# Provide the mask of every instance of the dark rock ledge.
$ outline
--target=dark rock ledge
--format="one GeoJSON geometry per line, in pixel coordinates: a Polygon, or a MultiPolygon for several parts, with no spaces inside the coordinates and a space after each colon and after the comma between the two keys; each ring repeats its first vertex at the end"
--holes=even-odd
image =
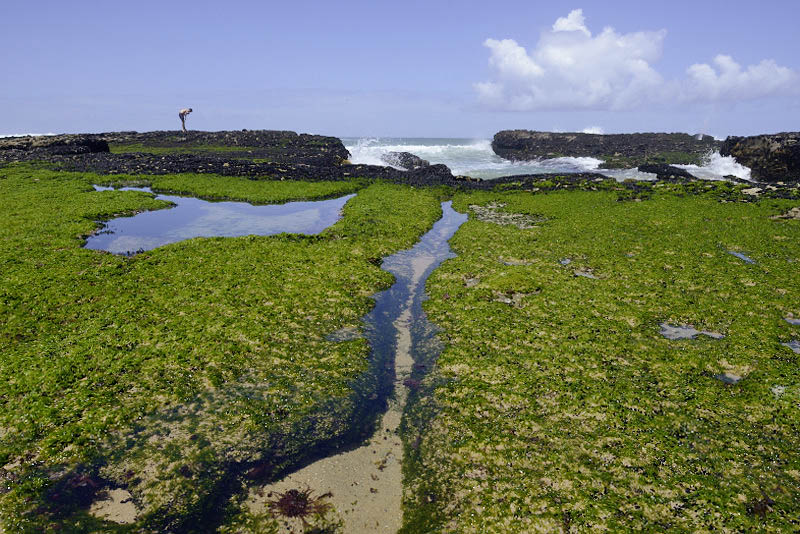
{"type": "Polygon", "coordinates": [[[800,132],[786,132],[776,134],[745,137],[728,137],[721,146],[720,153],[724,156],[733,156],[737,162],[750,168],[752,179],[768,182],[800,182],[800,132]]]}
{"type": "Polygon", "coordinates": [[[681,133],[588,134],[584,133],[559,133],[522,130],[507,130],[496,133],[491,145],[497,155],[510,160],[521,161],[560,157],[592,157],[604,160],[603,168],[631,168],[639,165],[656,163],[675,164],[700,163],[703,157],[710,152],[718,150],[721,143],[710,136],[681,133]]]}

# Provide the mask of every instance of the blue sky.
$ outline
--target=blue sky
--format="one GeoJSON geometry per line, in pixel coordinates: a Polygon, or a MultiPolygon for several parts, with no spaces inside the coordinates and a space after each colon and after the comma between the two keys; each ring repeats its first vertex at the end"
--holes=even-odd
{"type": "Polygon", "coordinates": [[[661,2],[586,0],[573,2],[346,2],[153,2],[146,0],[135,2],[6,2],[0,12],[0,47],[4,50],[0,80],[0,133],[178,129],[177,109],[194,108],[186,124],[193,129],[284,129],[341,136],[419,136],[488,137],[503,128],[573,131],[702,131],[720,136],[796,130],[800,124],[800,34],[797,30],[800,2],[793,0],[741,3],[707,0],[661,2]]]}

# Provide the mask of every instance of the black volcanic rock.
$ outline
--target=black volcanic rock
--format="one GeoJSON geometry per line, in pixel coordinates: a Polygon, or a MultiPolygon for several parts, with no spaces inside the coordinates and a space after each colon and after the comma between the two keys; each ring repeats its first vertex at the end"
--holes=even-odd
{"type": "Polygon", "coordinates": [[[430,166],[430,162],[408,152],[388,152],[381,156],[382,161],[394,166],[401,167],[407,170],[413,170],[430,166]]]}
{"type": "Polygon", "coordinates": [[[589,134],[583,133],[557,133],[522,130],[508,130],[499,132],[493,138],[492,147],[496,154],[510,160],[532,160],[559,157],[592,157],[605,160],[604,168],[632,167],[648,163],[662,163],[671,164],[698,163],[708,152],[718,150],[720,143],[710,136],[695,136],[684,133],[589,134]]]}
{"type": "Polygon", "coordinates": [[[751,169],[752,179],[768,182],[786,181],[800,182],[800,132],[786,132],[776,134],[745,137],[728,137],[723,143],[719,153],[724,156],[733,156],[737,162],[751,169]]]}
{"type": "Polygon", "coordinates": [[[132,132],[115,132],[95,134],[97,138],[108,142],[113,146],[136,146],[141,145],[150,149],[179,149],[213,148],[215,152],[225,153],[225,148],[231,149],[229,154],[280,162],[304,163],[311,165],[336,165],[349,158],[349,153],[339,139],[334,137],[306,134],[300,134],[290,131],[258,130],[220,131],[216,132],[194,131],[185,132],[173,131],[158,131],[142,133],[132,132]]]}
{"type": "Polygon", "coordinates": [[[225,163],[240,170],[239,175],[245,175],[259,169],[262,174],[283,174],[291,167],[334,167],[346,161],[350,154],[338,138],[297,133],[286,131],[243,131],[191,132],[160,131],[143,133],[131,132],[114,132],[98,134],[78,134],[54,136],[32,136],[4,139],[0,140],[0,162],[26,161],[34,160],[58,164],[76,170],[92,170],[109,173],[136,173],[161,174],[179,172],[215,172],[225,163]],[[119,153],[109,154],[109,148],[119,153]]]}
{"type": "Polygon", "coordinates": [[[672,181],[683,179],[693,179],[697,178],[687,171],[683,169],[669,165],[663,164],[646,164],[638,166],[637,170],[641,172],[652,173],[657,175],[657,179],[661,180],[672,181]]]}
{"type": "MultiPolygon", "coordinates": [[[[61,135],[31,136],[12,137],[0,139],[0,150],[7,155],[11,153],[27,153],[27,157],[43,155],[67,155],[109,152],[109,147],[107,142],[92,135],[72,134],[65,134],[61,135]]],[[[26,154],[18,154],[23,156],[26,154]]]]}

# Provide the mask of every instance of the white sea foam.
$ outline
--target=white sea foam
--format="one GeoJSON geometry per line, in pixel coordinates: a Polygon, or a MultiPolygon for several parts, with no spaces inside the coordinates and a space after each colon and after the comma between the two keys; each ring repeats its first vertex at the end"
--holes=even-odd
{"type": "Polygon", "coordinates": [[[725,176],[732,175],[742,179],[751,180],[751,169],[740,164],[731,156],[721,156],[719,152],[709,153],[702,166],[694,165],[675,165],[675,166],[686,170],[699,178],[714,180],[723,180],[725,176]]]}
{"type": "MultiPolygon", "coordinates": [[[[455,175],[464,175],[486,179],[491,179],[503,176],[531,174],[557,173],[597,172],[621,181],[626,179],[645,180],[654,180],[656,175],[632,169],[600,169],[603,160],[589,157],[568,157],[515,162],[504,159],[496,155],[491,148],[491,141],[487,139],[403,138],[343,138],[344,144],[351,155],[350,161],[357,164],[388,165],[381,157],[388,152],[408,152],[427,160],[432,164],[446,164],[455,175]]],[[[709,154],[704,165],[679,165],[700,178],[718,180],[729,174],[749,180],[749,169],[738,164],[731,157],[723,157],[717,154],[709,154]]]]}

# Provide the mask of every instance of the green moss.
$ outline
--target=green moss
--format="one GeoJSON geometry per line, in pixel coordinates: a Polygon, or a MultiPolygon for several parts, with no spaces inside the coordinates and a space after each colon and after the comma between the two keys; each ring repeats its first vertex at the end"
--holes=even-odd
{"type": "Polygon", "coordinates": [[[158,192],[193,196],[201,198],[217,200],[239,200],[259,204],[273,204],[294,201],[331,198],[356,192],[367,184],[367,180],[338,181],[334,182],[305,182],[294,180],[286,180],[268,181],[270,185],[264,186],[264,181],[238,177],[227,177],[205,174],[182,173],[170,175],[94,175],[92,182],[99,185],[128,186],[147,186],[158,192]]]}
{"type": "MultiPolygon", "coordinates": [[[[325,335],[344,326],[355,326],[372,305],[369,295],[389,285],[392,277],[369,261],[413,244],[441,213],[434,194],[403,187],[377,184],[365,188],[345,206],[343,219],[319,236],[293,236],[192,239],[126,258],[81,248],[84,237],[98,228],[97,220],[167,205],[142,192],[92,191],[97,175],[53,172],[18,166],[0,169],[0,193],[4,197],[0,227],[0,452],[5,492],[0,497],[0,516],[8,532],[42,532],[53,523],[70,532],[95,532],[78,500],[62,498],[64,488],[111,484],[128,488],[143,513],[135,528],[188,531],[233,488],[236,466],[262,465],[267,450],[276,470],[302,457],[313,444],[348,434],[358,401],[375,387],[364,339],[341,343],[326,342],[325,335]]],[[[266,202],[338,194],[355,189],[355,184],[293,184],[222,178],[146,177],[147,181],[203,195],[266,202]]],[[[122,177],[136,183],[145,177],[122,177]]]]}
{"type": "Polygon", "coordinates": [[[796,295],[800,294],[800,223],[770,219],[798,202],[772,199],[746,203],[719,202],[738,187],[713,187],[691,194],[681,186],[657,184],[644,202],[620,202],[616,192],[491,193],[457,194],[453,205],[464,212],[472,205],[505,204],[504,211],[545,218],[538,228],[523,229],[470,219],[450,241],[458,257],[443,264],[429,279],[426,310],[448,344],[435,372],[426,379],[434,391],[408,414],[409,428],[404,532],[556,532],[560,531],[737,532],[787,532],[796,527],[800,489],[800,428],[798,356],[780,343],[800,337],[800,329],[783,320],[789,313],[800,316],[796,295]],[[662,321],[726,334],[724,339],[668,340],[659,334],[662,321]],[[744,377],[735,387],[722,383],[714,375],[728,371],[744,377]],[[524,294],[516,305],[497,301],[496,292],[524,294]],[[727,251],[742,251],[758,262],[750,266],[727,251]],[[591,272],[596,279],[575,276],[575,271],[591,272]]]}
{"type": "Polygon", "coordinates": [[[597,156],[604,161],[599,168],[609,169],[632,168],[640,165],[661,163],[674,165],[687,164],[702,165],[706,155],[702,153],[697,153],[673,151],[667,151],[665,152],[658,152],[642,156],[625,156],[611,155],[597,156]]]}
{"type": "Polygon", "coordinates": [[[201,144],[184,144],[180,146],[169,146],[147,145],[140,143],[131,143],[127,144],[117,143],[109,143],[110,152],[114,154],[132,153],[167,154],[174,154],[199,152],[232,153],[250,152],[259,149],[250,147],[201,144]]]}

